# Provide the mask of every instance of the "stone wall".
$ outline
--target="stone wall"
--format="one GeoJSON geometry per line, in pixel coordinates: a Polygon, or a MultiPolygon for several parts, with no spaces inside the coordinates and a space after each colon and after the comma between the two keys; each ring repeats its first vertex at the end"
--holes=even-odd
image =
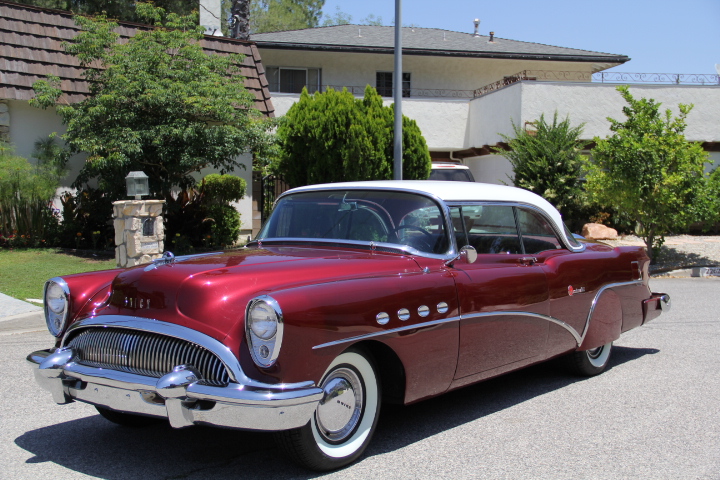
{"type": "Polygon", "coordinates": [[[115,253],[117,266],[124,268],[142,264],[149,263],[156,258],[160,258],[164,250],[164,229],[162,213],[163,206],[165,202],[161,200],[130,200],[114,202],[115,253]]]}

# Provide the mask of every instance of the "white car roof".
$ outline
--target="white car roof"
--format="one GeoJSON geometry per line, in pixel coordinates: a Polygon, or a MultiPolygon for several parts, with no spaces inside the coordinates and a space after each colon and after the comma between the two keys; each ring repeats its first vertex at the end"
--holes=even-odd
{"type": "Polygon", "coordinates": [[[350,188],[355,189],[369,188],[374,189],[401,190],[427,193],[435,196],[448,203],[458,202],[487,201],[512,202],[527,204],[536,207],[547,214],[555,224],[558,232],[565,232],[561,215],[554,206],[541,197],[527,190],[508,186],[470,182],[415,180],[381,180],[379,181],[347,182],[339,183],[311,185],[297,188],[285,193],[294,192],[350,188]]]}

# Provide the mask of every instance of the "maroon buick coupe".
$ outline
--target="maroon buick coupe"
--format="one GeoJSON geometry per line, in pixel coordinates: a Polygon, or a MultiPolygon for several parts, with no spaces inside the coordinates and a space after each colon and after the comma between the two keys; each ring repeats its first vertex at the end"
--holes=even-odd
{"type": "Polygon", "coordinates": [[[45,286],[45,314],[55,345],[27,356],[39,384],[50,392],[58,405],[80,400],[95,406],[102,416],[120,425],[139,425],[165,418],[176,428],[205,425],[276,432],[279,447],[300,464],[319,470],[338,468],[357,459],[371,440],[382,402],[408,404],[561,355],[576,373],[595,376],[607,367],[613,343],[624,332],[650,321],[671,305],[668,295],[651,292],[648,283],[648,257],[642,247],[613,247],[576,238],[564,226],[559,212],[536,194],[515,188],[466,182],[380,181],[307,186],[288,191],[279,198],[273,212],[254,241],[239,250],[178,258],[167,252],[163,258],[145,266],[52,278],[45,286]]]}

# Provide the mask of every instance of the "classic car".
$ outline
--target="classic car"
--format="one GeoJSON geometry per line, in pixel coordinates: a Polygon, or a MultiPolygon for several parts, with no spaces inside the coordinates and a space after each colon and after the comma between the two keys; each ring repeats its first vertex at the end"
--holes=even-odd
{"type": "Polygon", "coordinates": [[[258,236],[242,249],[183,257],[166,252],[162,259],[137,267],[52,278],[45,286],[45,314],[55,345],[27,356],[38,382],[59,405],[79,400],[95,406],[102,416],[121,425],[139,425],[165,418],[175,428],[202,425],[277,432],[278,446],[296,461],[314,470],[339,468],[357,459],[372,439],[382,402],[408,404],[561,355],[568,366],[581,375],[597,375],[607,367],[613,343],[622,333],[654,319],[670,306],[669,296],[648,289],[648,258],[643,247],[614,247],[577,238],[566,229],[557,210],[539,196],[518,188],[467,182],[377,181],[307,186],[284,192],[258,236]]]}

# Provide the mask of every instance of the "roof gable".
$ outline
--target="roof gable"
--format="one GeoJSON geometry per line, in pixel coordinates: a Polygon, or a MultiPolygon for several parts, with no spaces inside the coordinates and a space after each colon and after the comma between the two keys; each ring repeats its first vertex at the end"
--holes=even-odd
{"type": "MultiPolygon", "coordinates": [[[[44,9],[0,1],[0,99],[29,100],[34,96],[31,84],[50,75],[57,75],[61,80],[61,88],[70,103],[83,100],[89,92],[88,84],[82,75],[83,69],[75,57],[66,53],[61,44],[74,38],[79,30],[70,12],[44,9]]],[[[240,53],[246,56],[240,71],[245,78],[245,87],[255,95],[255,107],[266,115],[273,115],[274,110],[259,53],[254,43],[222,37],[206,36],[201,42],[203,49],[210,54],[240,53]]],[[[144,25],[121,23],[116,31],[122,38],[130,37],[144,25]]]]}
{"type": "MultiPolygon", "coordinates": [[[[432,28],[402,27],[403,55],[423,55],[498,58],[519,58],[545,60],[564,60],[598,62],[623,63],[629,60],[628,56],[504,39],[495,37],[490,41],[491,37],[432,28]]],[[[263,33],[251,35],[251,40],[255,41],[260,48],[281,48],[301,50],[328,50],[352,52],[391,53],[394,47],[394,27],[388,26],[341,25],[299,30],[263,33]]]]}

